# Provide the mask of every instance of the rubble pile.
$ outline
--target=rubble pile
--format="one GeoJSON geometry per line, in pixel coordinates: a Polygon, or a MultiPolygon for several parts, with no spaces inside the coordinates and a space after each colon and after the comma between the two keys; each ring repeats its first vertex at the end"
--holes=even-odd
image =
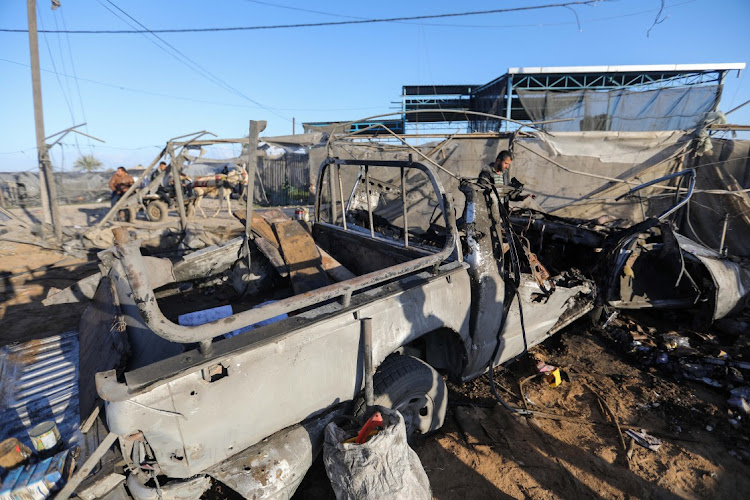
{"type": "MultiPolygon", "coordinates": [[[[721,392],[727,399],[726,421],[735,429],[747,429],[750,418],[750,342],[740,326],[747,323],[748,311],[743,316],[722,320],[704,332],[682,327],[671,329],[661,329],[651,326],[644,326],[633,318],[612,313],[601,327],[595,329],[599,334],[612,343],[629,359],[653,373],[670,378],[680,383],[691,381],[721,392]]],[[[741,460],[750,461],[750,446],[733,452],[741,460]]],[[[715,426],[709,423],[706,427],[711,432],[715,426]]]]}

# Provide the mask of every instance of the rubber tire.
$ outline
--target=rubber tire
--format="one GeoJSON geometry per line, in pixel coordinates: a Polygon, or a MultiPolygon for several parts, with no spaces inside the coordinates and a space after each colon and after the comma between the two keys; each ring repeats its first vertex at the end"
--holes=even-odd
{"type": "Polygon", "coordinates": [[[119,210],[117,215],[117,219],[121,222],[127,222],[131,223],[135,221],[137,216],[137,211],[136,207],[126,207],[119,210]]]}
{"type": "MultiPolygon", "coordinates": [[[[407,429],[407,438],[411,439],[414,433],[429,434],[439,429],[443,424],[446,413],[448,395],[446,385],[440,374],[428,364],[417,358],[406,355],[392,354],[384,360],[374,375],[373,380],[374,404],[400,410],[404,418],[407,429]],[[421,408],[420,417],[414,415],[423,400],[427,404],[421,408]],[[419,423],[414,423],[415,418],[420,419],[419,423]]],[[[365,410],[364,394],[355,401],[354,414],[358,416],[363,414],[365,410]]]]}
{"type": "Polygon", "coordinates": [[[163,202],[158,200],[154,200],[149,203],[146,207],[146,214],[148,219],[153,222],[160,222],[166,220],[168,213],[168,209],[167,205],[163,202]]]}

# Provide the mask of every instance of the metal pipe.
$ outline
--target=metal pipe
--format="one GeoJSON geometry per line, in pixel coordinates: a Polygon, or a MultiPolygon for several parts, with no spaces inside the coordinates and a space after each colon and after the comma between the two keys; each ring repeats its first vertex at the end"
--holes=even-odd
{"type": "Polygon", "coordinates": [[[374,404],[373,362],[372,353],[372,318],[362,318],[360,322],[361,324],[361,332],[363,340],[364,354],[364,367],[365,399],[366,409],[369,410],[374,404]]]}
{"type": "Polygon", "coordinates": [[[507,88],[506,103],[506,112],[504,126],[506,132],[510,130],[511,116],[512,103],[513,81],[513,76],[511,73],[508,78],[507,88]]]}
{"type": "Polygon", "coordinates": [[[696,172],[692,169],[688,169],[682,171],[673,173],[653,180],[645,183],[640,184],[634,187],[627,192],[615,198],[615,201],[618,201],[637,191],[655,184],[677,177],[691,174],[694,178],[696,172]]]}
{"type": "Polygon", "coordinates": [[[335,198],[335,191],[334,184],[335,178],[333,170],[328,171],[328,189],[330,204],[330,224],[336,224],[337,218],[337,210],[335,198]]]}
{"type": "Polygon", "coordinates": [[[365,165],[364,167],[365,175],[365,185],[367,198],[368,216],[369,223],[370,229],[370,235],[373,239],[375,237],[373,217],[370,195],[369,167],[370,166],[365,165]]]}
{"type": "MultiPolygon", "coordinates": [[[[627,192],[614,199],[618,201],[633,193],[650,186],[677,177],[688,176],[688,183],[687,192],[681,202],[677,203],[657,217],[660,221],[673,213],[686,204],[693,194],[695,183],[696,174],[694,169],[689,169],[673,173],[636,186],[627,192]]],[[[682,178],[677,188],[679,190],[682,184],[682,178]]]]}
{"type": "Polygon", "coordinates": [[[404,236],[404,245],[407,249],[409,245],[408,228],[408,219],[406,203],[405,180],[405,168],[401,166],[401,188],[402,200],[403,214],[404,236]]]}
{"type": "Polygon", "coordinates": [[[447,235],[444,248],[438,253],[413,260],[357,277],[342,283],[338,283],[300,294],[260,307],[247,310],[222,319],[198,326],[183,326],[174,323],[164,316],[157,303],[144,260],[137,242],[130,241],[127,231],[123,228],[113,228],[115,243],[126,277],[131,289],[133,300],[144,323],[157,335],[171,342],[184,343],[193,343],[209,340],[245,326],[254,324],[263,320],[349,295],[359,290],[440,264],[450,257],[455,250],[456,244],[456,233],[452,231],[447,235]]]}
{"type": "Polygon", "coordinates": [[[729,213],[726,213],[723,219],[723,227],[722,232],[719,249],[719,253],[723,256],[727,254],[725,246],[725,241],[728,224],[729,217],[729,213]]]}
{"type": "Polygon", "coordinates": [[[339,190],[339,194],[342,212],[342,223],[345,230],[347,229],[347,225],[346,216],[348,209],[348,204],[346,208],[344,205],[344,197],[342,181],[341,176],[341,169],[339,165],[337,168],[337,174],[339,190]]]}

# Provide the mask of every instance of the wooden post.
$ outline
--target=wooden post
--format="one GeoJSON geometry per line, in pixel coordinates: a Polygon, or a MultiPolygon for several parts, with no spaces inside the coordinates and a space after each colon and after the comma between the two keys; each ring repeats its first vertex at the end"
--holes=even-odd
{"type": "Polygon", "coordinates": [[[173,157],[171,163],[170,161],[172,178],[175,185],[175,191],[180,219],[181,230],[185,232],[187,224],[183,193],[180,175],[184,158],[181,153],[175,157],[174,150],[174,146],[170,143],[168,148],[171,156],[173,157]]]}

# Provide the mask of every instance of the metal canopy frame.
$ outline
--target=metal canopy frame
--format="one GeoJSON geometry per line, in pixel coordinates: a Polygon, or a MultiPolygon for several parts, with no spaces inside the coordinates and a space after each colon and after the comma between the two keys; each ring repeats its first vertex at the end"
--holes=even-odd
{"type": "MultiPolygon", "coordinates": [[[[418,115],[419,126],[424,128],[425,122],[441,123],[444,127],[461,120],[459,115],[445,116],[440,110],[451,104],[453,108],[487,112],[487,101],[493,101],[493,114],[522,121],[530,120],[515,94],[517,89],[546,91],[601,90],[629,89],[639,91],[706,85],[722,85],[728,71],[741,71],[746,68],[744,63],[707,64],[620,66],[545,67],[533,68],[509,68],[507,73],[483,85],[402,86],[402,111],[414,109],[435,109],[434,113],[418,115]]],[[[468,131],[510,130],[508,121],[504,126],[498,121],[463,118],[469,122],[468,131]]],[[[405,132],[413,131],[416,125],[404,115],[405,132]]]]}
{"type": "MultiPolygon", "coordinates": [[[[721,93],[721,87],[727,74],[731,71],[740,72],[746,68],[746,63],[726,63],[722,64],[689,64],[551,67],[509,68],[507,73],[483,85],[463,84],[439,85],[404,85],[398,103],[401,112],[400,127],[394,123],[401,134],[414,134],[420,129],[439,130],[452,129],[452,133],[467,132],[511,131],[513,126],[507,121],[503,122],[489,118],[471,118],[459,111],[471,111],[488,113],[519,121],[530,120],[515,91],[519,89],[546,91],[597,90],[608,91],[619,89],[629,89],[640,91],[708,85],[718,85],[716,104],[721,93]],[[410,111],[428,111],[410,116],[410,111]]],[[[357,131],[368,127],[369,123],[361,123],[349,131],[357,131]]],[[[326,125],[351,122],[321,122],[313,125],[326,125]]]]}

